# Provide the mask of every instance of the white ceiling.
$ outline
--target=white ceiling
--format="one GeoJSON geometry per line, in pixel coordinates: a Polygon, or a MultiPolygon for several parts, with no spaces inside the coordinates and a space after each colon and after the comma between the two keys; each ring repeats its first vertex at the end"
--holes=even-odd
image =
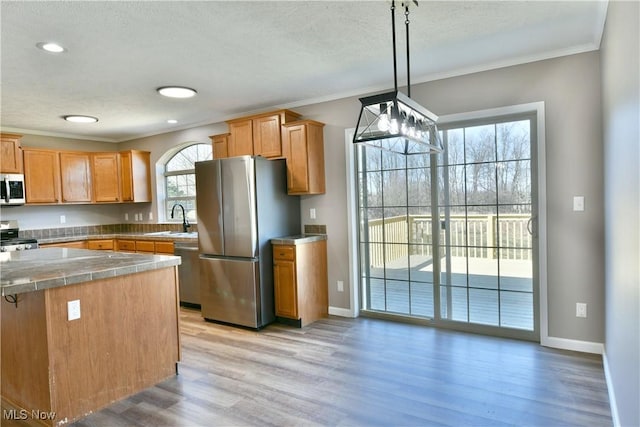
{"type": "MultiPolygon", "coordinates": [[[[275,107],[293,108],[310,103],[385,90],[393,86],[390,1],[43,1],[33,2],[1,0],[1,124],[3,130],[116,142],[224,120],[275,107]],[[195,98],[178,100],[160,97],[154,89],[167,85],[193,86],[199,93],[195,98]],[[65,114],[82,114],[100,117],[96,124],[73,124],[60,119],[65,114]],[[60,55],[43,52],[34,46],[41,41],[56,41],[68,49],[60,55]],[[166,119],[177,119],[179,124],[167,124],[166,119]]],[[[598,49],[606,15],[607,1],[422,1],[410,13],[412,83],[598,49]]],[[[406,83],[404,19],[401,9],[397,14],[399,85],[406,83]]]]}

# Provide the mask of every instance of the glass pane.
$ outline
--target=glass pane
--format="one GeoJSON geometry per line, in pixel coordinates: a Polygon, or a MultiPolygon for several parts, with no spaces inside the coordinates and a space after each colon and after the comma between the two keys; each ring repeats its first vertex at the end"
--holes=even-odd
{"type": "Polygon", "coordinates": [[[495,206],[469,206],[466,219],[467,233],[467,245],[476,248],[469,256],[476,257],[480,257],[493,256],[489,254],[486,248],[497,246],[497,233],[496,229],[497,219],[497,210],[495,206]]]}
{"type": "Polygon", "coordinates": [[[431,155],[425,154],[417,154],[415,155],[407,156],[407,168],[426,168],[430,167],[431,163],[431,155]]]}
{"type": "Polygon", "coordinates": [[[428,167],[424,169],[411,169],[407,171],[407,186],[408,202],[409,206],[431,206],[431,180],[430,175],[431,171],[428,167]]]}
{"type": "Polygon", "coordinates": [[[533,294],[529,293],[523,293],[503,291],[500,294],[500,312],[501,326],[510,327],[519,329],[530,330],[534,330],[533,301],[533,294]]]}
{"type": "Polygon", "coordinates": [[[402,154],[397,153],[384,150],[380,150],[382,158],[382,166],[383,170],[395,170],[400,169],[404,170],[406,166],[406,156],[402,154]]]}
{"type": "Polygon", "coordinates": [[[372,207],[381,206],[383,205],[383,192],[382,194],[383,185],[382,172],[369,172],[365,174],[366,182],[364,182],[362,187],[364,192],[366,192],[366,206],[372,207]]]}
{"type": "Polygon", "coordinates": [[[447,131],[447,149],[446,147],[447,155],[448,165],[459,165],[464,164],[464,136],[463,129],[454,129],[447,131]]]}
{"type": "MultiPolygon", "coordinates": [[[[195,199],[186,199],[176,198],[174,199],[166,199],[166,211],[165,216],[169,221],[178,222],[182,222],[182,209],[178,208],[174,209],[174,216],[175,217],[171,218],[171,213],[173,206],[179,204],[183,206],[185,211],[185,215],[188,221],[192,222],[196,221],[196,203],[195,199]]],[[[193,228],[189,231],[195,231],[193,228]]]]}
{"type": "Polygon", "coordinates": [[[382,311],[386,309],[385,284],[384,279],[371,278],[369,288],[370,308],[374,310],[382,310],[382,311]]]}
{"type": "Polygon", "coordinates": [[[467,289],[465,288],[441,286],[441,315],[443,319],[446,319],[458,321],[468,321],[467,312],[467,289]]]}
{"type": "Polygon", "coordinates": [[[406,208],[386,208],[384,211],[384,241],[388,243],[408,243],[408,218],[406,212],[406,208]]]}
{"type": "Polygon", "coordinates": [[[409,240],[411,243],[426,244],[430,244],[432,241],[432,222],[429,208],[409,208],[409,221],[408,228],[409,240]]]}
{"type": "Polygon", "coordinates": [[[384,240],[383,235],[383,209],[375,208],[369,209],[361,209],[361,213],[362,215],[366,214],[368,216],[361,216],[360,221],[361,227],[360,234],[360,238],[362,241],[381,242],[384,240]]]}
{"type": "Polygon", "coordinates": [[[501,162],[496,164],[496,169],[498,188],[498,200],[500,204],[531,204],[531,185],[530,160],[524,160],[522,161],[515,161],[501,162]]]}
{"type": "Polygon", "coordinates": [[[498,295],[497,291],[474,289],[469,289],[469,321],[474,323],[498,326],[499,322],[498,295]]]}
{"type": "MultiPolygon", "coordinates": [[[[470,257],[468,261],[468,279],[469,287],[472,288],[498,289],[498,260],[490,257],[485,257],[481,258],[477,257],[472,258],[470,257]]],[[[468,251],[473,252],[472,247],[468,251]]]]}
{"type": "Polygon", "coordinates": [[[496,124],[497,146],[497,159],[501,160],[526,159],[530,158],[531,149],[530,136],[530,120],[522,120],[519,121],[496,124]]]}
{"type": "Polygon", "coordinates": [[[389,311],[404,314],[409,314],[410,299],[409,296],[409,283],[405,281],[387,280],[386,283],[386,295],[387,311],[389,311]]]}
{"type": "Polygon", "coordinates": [[[194,170],[194,164],[197,161],[210,160],[212,157],[212,148],[210,144],[194,144],[183,149],[174,155],[166,164],[166,171],[169,172],[187,170],[194,170]]]}
{"type": "Polygon", "coordinates": [[[493,205],[497,203],[496,172],[496,168],[494,163],[482,163],[478,164],[466,165],[466,203],[473,205],[493,205]]]}
{"type": "MultiPolygon", "coordinates": [[[[500,288],[503,290],[509,290],[527,292],[533,292],[533,264],[531,258],[533,252],[529,249],[525,250],[518,250],[518,252],[523,252],[524,256],[523,259],[499,259],[500,273],[500,288]]],[[[500,253],[505,252],[503,248],[500,253]]]]}
{"type": "Polygon", "coordinates": [[[465,205],[465,166],[452,166],[447,168],[443,167],[438,167],[438,206],[465,205]],[[443,181],[448,177],[448,182],[443,181]],[[442,174],[447,174],[446,177],[442,174]]]}
{"type": "Polygon", "coordinates": [[[440,241],[448,245],[460,247],[461,246],[466,246],[467,242],[467,230],[466,209],[464,206],[445,208],[440,208],[440,241]],[[448,222],[447,219],[447,211],[448,213],[448,222]]]}
{"type": "Polygon", "coordinates": [[[404,280],[409,280],[409,257],[407,251],[408,247],[404,244],[400,245],[396,244],[384,244],[385,256],[385,277],[389,279],[404,280]]]}
{"type": "Polygon", "coordinates": [[[371,276],[380,277],[384,277],[384,244],[380,243],[369,243],[365,249],[368,249],[368,253],[369,257],[368,261],[368,265],[364,266],[369,269],[371,276]]]}
{"type": "Polygon", "coordinates": [[[391,170],[383,172],[383,183],[384,205],[387,206],[407,206],[407,191],[406,170],[391,170]]]}
{"type": "Polygon", "coordinates": [[[491,162],[496,160],[495,151],[495,126],[492,124],[465,128],[465,159],[466,163],[472,163],[491,162]]]}
{"type": "MultiPolygon", "coordinates": [[[[509,206],[505,209],[501,206],[499,211],[498,220],[498,228],[497,232],[499,240],[498,241],[501,248],[500,257],[504,259],[531,259],[527,257],[529,253],[521,249],[532,248],[532,235],[531,233],[533,225],[530,221],[531,217],[531,213],[504,213],[504,211],[513,212],[513,207],[509,206]],[[508,250],[506,249],[517,249],[519,250],[508,250]]],[[[523,207],[519,205],[516,207],[523,207]]]]}
{"type": "Polygon", "coordinates": [[[430,317],[434,317],[433,302],[433,283],[417,283],[412,281],[410,284],[410,307],[412,315],[430,317]]]}
{"type": "Polygon", "coordinates": [[[169,176],[167,177],[166,178],[166,187],[167,197],[178,197],[180,196],[178,188],[178,177],[176,176],[169,176]]]}
{"type": "Polygon", "coordinates": [[[431,245],[410,245],[409,267],[410,269],[410,280],[417,282],[433,282],[433,258],[431,255],[431,245]]]}
{"type": "Polygon", "coordinates": [[[377,171],[381,170],[381,154],[382,150],[373,148],[366,146],[362,145],[358,145],[359,167],[359,171],[377,171]]]}
{"type": "Polygon", "coordinates": [[[440,260],[441,280],[441,284],[466,287],[467,285],[467,269],[466,248],[450,248],[452,252],[448,260],[445,255],[446,251],[446,247],[441,247],[440,254],[442,257],[440,260]]]}

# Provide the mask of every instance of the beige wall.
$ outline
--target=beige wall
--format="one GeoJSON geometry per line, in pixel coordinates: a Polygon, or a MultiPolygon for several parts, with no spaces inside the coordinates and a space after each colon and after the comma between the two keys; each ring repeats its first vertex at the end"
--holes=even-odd
{"type": "MultiPolygon", "coordinates": [[[[441,115],[540,101],[545,101],[546,113],[548,224],[548,247],[549,336],[598,343],[604,342],[603,181],[600,94],[599,53],[593,52],[420,84],[412,87],[412,95],[419,102],[441,115]],[[586,211],[579,213],[572,212],[573,195],[585,195],[586,211]],[[588,319],[575,318],[575,302],[586,302],[589,308],[588,319]]],[[[360,107],[357,97],[294,108],[305,117],[324,122],[327,194],[302,197],[302,223],[326,224],[328,232],[330,306],[338,309],[350,307],[348,245],[346,190],[345,129],[354,127],[360,107]],[[335,285],[338,280],[345,281],[345,292],[338,292],[335,285]],[[316,208],[317,220],[308,219],[310,207],[316,208]]],[[[214,124],[118,144],[118,149],[135,148],[152,151],[152,162],[157,162],[167,151],[187,142],[209,142],[208,136],[226,131],[226,124],[214,124]]],[[[144,213],[146,219],[149,211],[153,212],[155,221],[158,211],[154,201],[144,213]]],[[[142,208],[122,206],[120,213],[127,212],[142,208]]]]}
{"type": "Polygon", "coordinates": [[[620,426],[640,426],[640,206],[640,47],[640,6],[638,2],[624,2],[614,1],[609,3],[608,12],[601,52],[604,142],[605,194],[606,207],[605,220],[605,242],[606,322],[605,359],[614,419],[620,426]]]}

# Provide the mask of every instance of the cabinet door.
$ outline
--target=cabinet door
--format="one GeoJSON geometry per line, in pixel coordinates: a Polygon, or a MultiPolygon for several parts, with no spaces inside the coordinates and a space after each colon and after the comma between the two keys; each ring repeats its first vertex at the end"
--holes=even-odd
{"type": "Polygon", "coordinates": [[[283,157],[282,148],[281,122],[279,113],[275,115],[255,118],[253,120],[253,140],[254,154],[269,158],[283,157]]]}
{"type": "Polygon", "coordinates": [[[228,145],[228,156],[233,157],[245,155],[253,155],[253,131],[252,120],[248,119],[229,123],[229,127],[230,133],[228,145]]]}
{"type": "Polygon", "coordinates": [[[92,167],[92,185],[95,202],[120,202],[120,165],[118,153],[91,153],[92,167]]]}
{"type": "Polygon", "coordinates": [[[149,253],[153,253],[155,252],[155,248],[154,241],[142,241],[138,240],[137,242],[136,240],[136,251],[139,252],[149,253]]]}
{"type": "Polygon", "coordinates": [[[60,166],[61,184],[62,202],[83,202],[90,203],[92,198],[91,185],[90,153],[74,152],[60,152],[60,166]]]}
{"type": "Polygon", "coordinates": [[[0,145],[0,173],[23,173],[22,152],[20,148],[20,141],[21,135],[11,134],[1,134],[0,145]]]}
{"type": "Polygon", "coordinates": [[[118,239],[116,242],[116,249],[117,251],[128,252],[135,252],[136,248],[136,245],[134,240],[124,240],[118,239]]]}
{"type": "Polygon", "coordinates": [[[59,155],[56,151],[24,149],[24,156],[25,187],[26,199],[26,203],[59,203],[59,155]]]}
{"type": "Polygon", "coordinates": [[[121,166],[121,200],[125,202],[148,202],[152,201],[151,190],[150,163],[150,153],[146,151],[131,150],[129,151],[120,152],[121,166]]]}
{"type": "Polygon", "coordinates": [[[223,134],[219,135],[215,135],[210,137],[212,141],[213,155],[214,159],[218,159],[225,158],[229,157],[228,150],[228,144],[229,134],[223,134]]]}
{"type": "Polygon", "coordinates": [[[305,125],[299,125],[287,126],[285,132],[285,137],[287,140],[286,147],[288,148],[287,159],[288,193],[305,193],[309,190],[308,167],[307,130],[305,125]]]}
{"type": "Polygon", "coordinates": [[[87,245],[88,249],[95,250],[113,250],[114,248],[114,243],[113,239],[101,239],[99,240],[88,240],[87,245]]]}
{"type": "Polygon", "coordinates": [[[155,253],[162,254],[173,254],[174,252],[174,243],[169,241],[156,241],[154,247],[155,245],[155,253]]]}
{"type": "Polygon", "coordinates": [[[294,261],[278,260],[274,264],[274,284],[275,306],[276,316],[298,319],[297,289],[296,278],[296,269],[294,261]]]}

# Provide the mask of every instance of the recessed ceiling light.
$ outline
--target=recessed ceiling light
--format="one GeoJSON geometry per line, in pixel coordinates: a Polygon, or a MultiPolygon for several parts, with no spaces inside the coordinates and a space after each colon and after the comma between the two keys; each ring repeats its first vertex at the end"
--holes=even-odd
{"type": "Polygon", "coordinates": [[[168,118],[167,123],[171,124],[175,124],[179,122],[175,119],[169,119],[168,118]]]}
{"type": "Polygon", "coordinates": [[[53,53],[61,53],[66,51],[66,49],[62,46],[54,42],[40,42],[36,44],[37,48],[53,53]]]}
{"type": "Polygon", "coordinates": [[[187,87],[173,86],[168,86],[164,87],[161,87],[156,90],[162,95],[167,97],[178,98],[189,98],[195,96],[197,92],[193,89],[187,87]]]}
{"type": "Polygon", "coordinates": [[[65,115],[67,116],[63,116],[63,119],[70,122],[79,123],[94,123],[99,121],[96,117],[81,115],[65,115]]]}

